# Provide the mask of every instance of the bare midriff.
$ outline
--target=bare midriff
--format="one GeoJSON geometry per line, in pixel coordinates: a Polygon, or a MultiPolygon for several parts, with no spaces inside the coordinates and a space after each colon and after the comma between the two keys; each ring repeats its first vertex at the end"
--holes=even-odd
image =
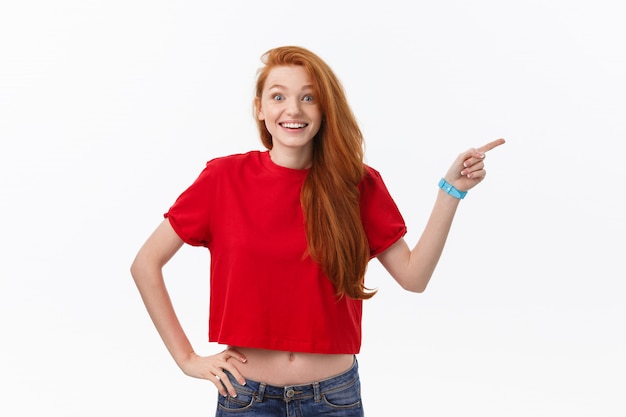
{"type": "Polygon", "coordinates": [[[275,386],[301,385],[323,380],[340,374],[351,368],[355,359],[353,354],[318,354],[246,348],[230,346],[230,348],[238,351],[247,358],[246,364],[232,359],[228,360],[245,378],[275,386]]]}

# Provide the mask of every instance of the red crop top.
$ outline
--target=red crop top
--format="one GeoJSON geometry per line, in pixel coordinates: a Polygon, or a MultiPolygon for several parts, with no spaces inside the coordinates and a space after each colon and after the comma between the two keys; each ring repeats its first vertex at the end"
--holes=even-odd
{"type": "MultiPolygon", "coordinates": [[[[362,301],[346,297],[338,298],[332,285],[318,264],[305,254],[307,246],[299,192],[309,170],[296,170],[278,166],[271,161],[269,152],[252,151],[211,160],[193,184],[183,192],[165,215],[178,235],[188,244],[208,247],[211,256],[210,289],[209,341],[236,346],[316,353],[358,353],[361,345],[362,301]]],[[[368,238],[372,257],[381,253],[407,233],[404,220],[377,171],[367,166],[367,173],[360,185],[362,221],[368,238]]]]}

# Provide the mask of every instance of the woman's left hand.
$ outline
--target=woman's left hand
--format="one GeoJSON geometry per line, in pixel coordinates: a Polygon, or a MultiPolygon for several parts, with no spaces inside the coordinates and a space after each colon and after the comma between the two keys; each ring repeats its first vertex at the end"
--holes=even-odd
{"type": "Polygon", "coordinates": [[[478,148],[472,148],[460,154],[450,168],[444,178],[449,183],[459,190],[464,191],[468,191],[482,181],[486,175],[485,165],[484,161],[486,156],[486,152],[505,143],[505,140],[501,138],[486,144],[478,148]]]}

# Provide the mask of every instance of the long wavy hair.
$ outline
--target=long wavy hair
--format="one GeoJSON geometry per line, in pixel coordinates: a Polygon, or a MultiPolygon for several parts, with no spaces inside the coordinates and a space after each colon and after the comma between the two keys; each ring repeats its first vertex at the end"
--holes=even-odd
{"type": "MultiPolygon", "coordinates": [[[[364,287],[364,277],[370,257],[368,241],[360,217],[358,185],[364,175],[364,145],[362,133],[350,108],[342,85],[330,67],[319,57],[307,49],[295,46],[286,46],[269,50],[262,57],[263,67],[258,70],[256,85],[255,109],[261,99],[264,84],[271,70],[279,66],[302,66],[312,79],[315,99],[321,109],[322,121],[319,131],[313,140],[312,165],[301,191],[301,202],[304,214],[309,255],[320,264],[335,288],[338,296],[346,295],[355,299],[369,299],[376,293],[364,287]]],[[[272,138],[263,121],[256,119],[262,143],[269,151],[273,147],[272,138]]]]}

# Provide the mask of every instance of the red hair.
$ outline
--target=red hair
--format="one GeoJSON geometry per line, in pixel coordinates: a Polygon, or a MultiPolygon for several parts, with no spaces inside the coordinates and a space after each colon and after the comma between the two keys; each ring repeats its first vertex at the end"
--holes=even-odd
{"type": "MultiPolygon", "coordinates": [[[[264,66],[259,70],[256,85],[255,106],[260,102],[264,85],[270,71],[277,66],[302,66],[312,79],[315,99],[322,113],[322,124],[313,141],[312,165],[301,192],[301,201],[305,218],[308,248],[310,256],[322,265],[324,271],[334,286],[339,296],[347,295],[356,299],[367,299],[372,297],[376,291],[368,291],[364,286],[364,277],[370,257],[369,244],[360,218],[358,185],[364,175],[363,154],[364,144],[362,134],[348,103],[342,85],[332,70],[321,58],[304,48],[293,46],[274,48],[262,55],[264,66]]],[[[263,121],[256,119],[262,143],[268,149],[272,149],[272,138],[263,121]]]]}

